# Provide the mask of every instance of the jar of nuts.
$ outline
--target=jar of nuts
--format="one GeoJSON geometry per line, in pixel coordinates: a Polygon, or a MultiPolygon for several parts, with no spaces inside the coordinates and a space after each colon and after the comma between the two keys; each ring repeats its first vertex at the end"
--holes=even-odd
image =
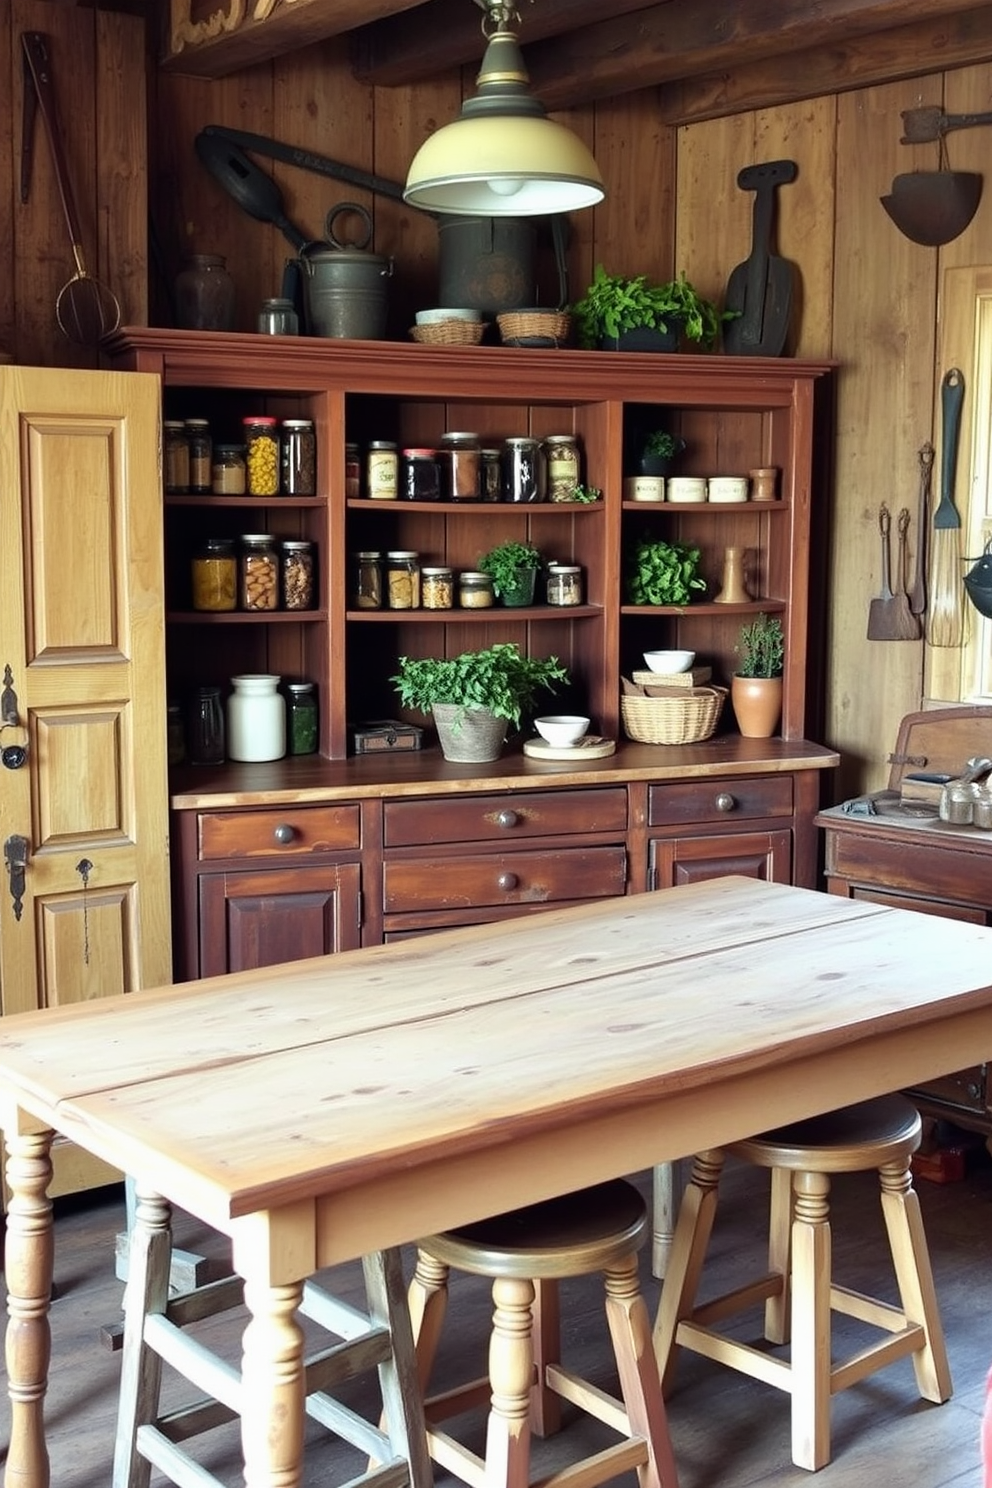
{"type": "Polygon", "coordinates": [[[265,416],[251,416],[243,419],[244,441],[246,449],[247,489],[249,495],[260,496],[273,496],[279,493],[279,477],[280,449],[277,418],[265,416]]]}
{"type": "Polygon", "coordinates": [[[248,611],[272,611],[278,609],[278,568],[275,538],[270,534],[244,534],[241,538],[239,597],[241,609],[248,611]]]}
{"type": "Polygon", "coordinates": [[[281,592],[283,608],[287,610],[306,610],[314,607],[315,598],[313,543],[306,540],[284,540],[280,545],[281,592]]]}

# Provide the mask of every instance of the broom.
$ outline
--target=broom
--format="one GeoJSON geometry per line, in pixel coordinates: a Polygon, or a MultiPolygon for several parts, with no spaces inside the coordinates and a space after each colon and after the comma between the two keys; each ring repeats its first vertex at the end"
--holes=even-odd
{"type": "Polygon", "coordinates": [[[961,519],[953,501],[961,411],[964,393],[964,379],[960,369],[952,368],[945,374],[942,384],[942,453],[940,498],[933,515],[933,536],[930,579],[930,603],[927,639],[932,647],[956,647],[962,644],[964,636],[964,598],[961,551],[961,519]]]}

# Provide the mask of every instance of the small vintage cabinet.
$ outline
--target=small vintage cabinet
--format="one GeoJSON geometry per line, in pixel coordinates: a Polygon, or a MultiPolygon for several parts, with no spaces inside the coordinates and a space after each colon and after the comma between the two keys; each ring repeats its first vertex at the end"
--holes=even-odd
{"type": "MultiPolygon", "coordinates": [[[[940,780],[960,774],[969,758],[992,755],[992,707],[968,706],[913,713],[903,719],[893,754],[888,788],[868,798],[853,810],[834,806],[815,818],[825,836],[825,872],[828,892],[984,925],[992,923],[992,832],[939,820],[937,802],[940,780]]],[[[992,1085],[986,1064],[950,1073],[911,1092],[923,1111],[992,1136],[992,1085]]]]}

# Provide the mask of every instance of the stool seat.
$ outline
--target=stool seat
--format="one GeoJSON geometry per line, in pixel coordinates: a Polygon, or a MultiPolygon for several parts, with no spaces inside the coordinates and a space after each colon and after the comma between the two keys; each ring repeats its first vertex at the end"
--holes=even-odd
{"type": "Polygon", "coordinates": [[[815,1471],[830,1461],[830,1397],[900,1358],[911,1357],[920,1396],[937,1404],[951,1397],[951,1381],[918,1198],[912,1184],[910,1160],[921,1139],[921,1119],[912,1104],[901,1096],[889,1096],[848,1107],[697,1155],[681,1206],[655,1328],[655,1344],[664,1392],[671,1388],[678,1349],[682,1346],[791,1394],[792,1455],[795,1465],[815,1471]],[[696,1297],[716,1210],[718,1187],[726,1154],[772,1171],[767,1273],[699,1306],[696,1297]],[[831,1278],[830,1175],[877,1169],[881,1204],[900,1300],[897,1308],[837,1284],[831,1278]],[[883,1338],[835,1364],[831,1356],[831,1312],[844,1313],[883,1332],[883,1338]],[[765,1344],[792,1344],[788,1359],[729,1337],[715,1325],[763,1302],[765,1344]]]}
{"type": "Polygon", "coordinates": [[[555,1488],[588,1488],[635,1468],[641,1488],[678,1488],[647,1310],[638,1284],[637,1253],[649,1230],[646,1205],[635,1187],[620,1179],[422,1239],[409,1295],[416,1359],[424,1393],[430,1453],[435,1462],[473,1488],[529,1488],[531,1431],[547,1435],[558,1426],[557,1400],[564,1399],[608,1425],[623,1440],[554,1474],[555,1488]],[[439,1396],[427,1392],[447,1300],[448,1271],[450,1267],[492,1279],[493,1315],[488,1376],[459,1386],[439,1396]],[[622,1394],[620,1401],[565,1368],[559,1359],[558,1280],[602,1271],[606,1314],[622,1394]],[[440,1422],[486,1402],[489,1406],[485,1458],[439,1427],[440,1422]]]}
{"type": "Polygon", "coordinates": [[[647,1219],[644,1201],[636,1189],[624,1180],[615,1180],[422,1239],[420,1246],[447,1263],[472,1274],[555,1279],[588,1274],[605,1269],[638,1249],[645,1239],[647,1219]]]}

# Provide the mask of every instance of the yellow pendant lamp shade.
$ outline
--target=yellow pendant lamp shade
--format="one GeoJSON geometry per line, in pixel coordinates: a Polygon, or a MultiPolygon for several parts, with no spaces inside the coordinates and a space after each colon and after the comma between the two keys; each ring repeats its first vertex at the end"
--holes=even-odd
{"type": "Polygon", "coordinates": [[[515,33],[506,28],[515,11],[499,2],[490,4],[487,21],[498,28],[491,34],[477,81],[478,92],[464,103],[459,119],[436,131],[419,149],[409,169],[403,199],[427,211],[458,215],[517,216],[567,212],[595,205],[606,196],[602,178],[592,153],[572,131],[548,118],[542,104],[529,92],[529,81],[515,33]]]}

